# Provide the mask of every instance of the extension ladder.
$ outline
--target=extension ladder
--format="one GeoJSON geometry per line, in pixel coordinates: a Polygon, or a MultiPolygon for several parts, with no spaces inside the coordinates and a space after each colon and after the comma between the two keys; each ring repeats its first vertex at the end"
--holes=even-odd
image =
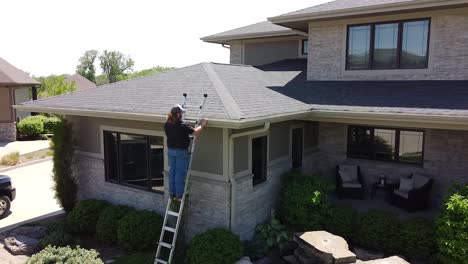
{"type": "MultiPolygon", "coordinates": [[[[189,160],[188,167],[186,171],[185,180],[184,193],[180,202],[169,198],[167,205],[162,228],[157,248],[154,264],[171,264],[174,253],[179,228],[188,188],[189,176],[189,172],[191,167],[196,138],[195,136],[190,136],[191,142],[191,146],[189,154],[189,160]],[[169,222],[175,222],[175,226],[168,226],[169,222]],[[178,209],[177,207],[177,203],[179,203],[178,209]],[[171,217],[172,221],[169,220],[171,217]]],[[[194,122],[195,126],[199,123],[208,95],[204,93],[202,103],[200,104],[197,118],[194,122]]],[[[186,93],[182,94],[184,98],[182,106],[183,108],[187,108],[187,95],[186,93]]],[[[183,120],[185,120],[185,113],[183,113],[183,120]]]]}

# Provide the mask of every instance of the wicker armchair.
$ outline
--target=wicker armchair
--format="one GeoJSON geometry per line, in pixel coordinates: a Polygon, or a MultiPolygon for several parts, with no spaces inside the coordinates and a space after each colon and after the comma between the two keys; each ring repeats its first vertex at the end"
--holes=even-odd
{"type": "Polygon", "coordinates": [[[364,199],[364,185],[363,178],[360,171],[360,167],[356,165],[337,165],[336,168],[336,194],[339,199],[364,199]],[[348,169],[355,167],[356,178],[349,181],[344,181],[342,175],[340,175],[340,166],[346,167],[348,169]]]}
{"type": "Polygon", "coordinates": [[[403,192],[399,190],[399,184],[395,185],[394,189],[390,190],[388,197],[389,203],[393,205],[401,208],[409,212],[411,212],[427,210],[429,207],[430,191],[432,187],[434,180],[423,176],[417,175],[413,175],[415,178],[415,188],[407,192],[403,192]]]}

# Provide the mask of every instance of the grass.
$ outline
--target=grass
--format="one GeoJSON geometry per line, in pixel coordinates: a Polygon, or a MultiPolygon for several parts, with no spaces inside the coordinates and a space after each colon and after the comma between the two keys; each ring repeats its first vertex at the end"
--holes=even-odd
{"type": "Polygon", "coordinates": [[[19,152],[13,152],[11,153],[6,155],[2,157],[0,161],[0,165],[9,166],[13,166],[19,163],[20,161],[20,157],[19,152]]]}

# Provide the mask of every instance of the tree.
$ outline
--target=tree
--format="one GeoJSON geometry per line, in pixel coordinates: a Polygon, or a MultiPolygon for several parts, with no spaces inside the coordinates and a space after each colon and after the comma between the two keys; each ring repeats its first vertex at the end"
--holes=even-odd
{"type": "Polygon", "coordinates": [[[134,72],[130,74],[128,74],[127,78],[128,80],[136,78],[163,72],[174,69],[173,67],[156,66],[148,69],[146,69],[139,71],[134,72]]]}
{"type": "Polygon", "coordinates": [[[96,79],[95,75],[96,71],[94,64],[96,58],[98,54],[98,50],[87,50],[79,60],[79,64],[77,66],[76,72],[89,80],[96,83],[96,79]]]}
{"type": "Polygon", "coordinates": [[[126,56],[122,53],[118,51],[112,51],[104,50],[102,54],[99,56],[100,64],[101,68],[108,78],[109,82],[112,83],[124,78],[122,78],[122,75],[125,75],[127,71],[131,71],[131,70],[135,62],[128,56],[126,56]]]}
{"type": "Polygon", "coordinates": [[[74,91],[77,89],[76,82],[68,83],[65,81],[66,77],[65,75],[49,75],[51,76],[43,77],[39,77],[35,79],[42,83],[42,85],[39,90],[39,97],[43,98],[51,96],[54,96],[74,91]]]}

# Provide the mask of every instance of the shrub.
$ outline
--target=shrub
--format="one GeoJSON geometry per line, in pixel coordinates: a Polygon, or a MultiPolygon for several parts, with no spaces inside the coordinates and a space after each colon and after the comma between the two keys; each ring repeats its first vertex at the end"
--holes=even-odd
{"type": "Polygon", "coordinates": [[[19,156],[20,158],[19,152],[16,151],[8,154],[1,157],[0,161],[0,165],[8,166],[12,166],[18,164],[19,162],[19,156]]]}
{"type": "Polygon", "coordinates": [[[360,214],[355,210],[351,207],[347,206],[333,206],[330,211],[330,216],[326,222],[325,226],[325,230],[326,230],[332,233],[343,237],[349,241],[356,241],[356,233],[359,228],[360,222],[360,214]]]}
{"type": "Polygon", "coordinates": [[[322,178],[317,175],[305,175],[294,172],[292,172],[285,175],[283,187],[281,191],[279,203],[279,216],[282,221],[283,222],[297,231],[311,231],[321,229],[328,218],[329,210],[330,206],[328,200],[328,193],[331,188],[322,178]]]}
{"type": "Polygon", "coordinates": [[[139,253],[135,253],[125,256],[119,257],[115,260],[114,264],[153,264],[154,262],[155,252],[137,252],[139,253]]]}
{"type": "Polygon", "coordinates": [[[105,208],[109,206],[109,203],[99,200],[84,200],[79,202],[76,206],[68,215],[67,220],[70,225],[71,229],[75,232],[80,232],[90,234],[94,234],[96,230],[96,224],[99,217],[101,213],[105,208]]]}
{"type": "Polygon", "coordinates": [[[364,247],[375,250],[383,250],[389,253],[396,253],[399,247],[398,247],[400,243],[399,238],[400,224],[396,216],[390,213],[372,210],[364,214],[360,219],[360,228],[356,237],[357,243],[364,247]]]}
{"type": "Polygon", "coordinates": [[[17,124],[17,128],[21,135],[28,137],[35,138],[42,134],[44,130],[44,125],[41,117],[37,116],[32,116],[24,119],[17,124]]]}
{"type": "Polygon", "coordinates": [[[49,226],[49,231],[47,235],[41,240],[40,244],[42,248],[44,248],[50,245],[52,246],[63,247],[76,244],[75,243],[75,241],[73,237],[70,233],[70,231],[66,223],[56,223],[52,226],[49,226]]]}
{"type": "Polygon", "coordinates": [[[462,186],[454,187],[449,196],[445,200],[442,213],[436,220],[437,240],[437,245],[440,253],[440,257],[443,263],[467,263],[468,255],[468,185],[462,186]]]}
{"type": "Polygon", "coordinates": [[[53,151],[53,174],[55,197],[61,206],[66,212],[70,212],[73,208],[76,202],[77,184],[75,179],[72,174],[72,169],[74,153],[74,144],[72,126],[66,119],[62,119],[56,126],[54,132],[54,136],[51,143],[51,148],[53,151]]]}
{"type": "Polygon", "coordinates": [[[103,210],[98,219],[96,226],[96,235],[99,240],[113,243],[117,241],[117,230],[120,219],[124,217],[130,210],[130,208],[125,206],[109,206],[103,210]]]}
{"type": "Polygon", "coordinates": [[[425,260],[431,255],[436,252],[435,238],[434,233],[434,225],[431,221],[423,219],[416,218],[402,222],[400,233],[400,239],[401,243],[399,251],[404,255],[411,258],[425,260]]]}
{"type": "Polygon", "coordinates": [[[256,258],[260,257],[266,254],[269,250],[276,249],[282,249],[287,243],[290,239],[290,235],[286,227],[281,224],[273,215],[269,223],[257,225],[255,231],[254,239],[246,244],[247,251],[249,256],[256,258]]]}
{"type": "Polygon", "coordinates": [[[117,231],[117,236],[119,244],[128,250],[135,251],[149,250],[154,248],[159,238],[163,220],[162,216],[156,213],[148,211],[130,211],[119,221],[117,231]]]}
{"type": "Polygon", "coordinates": [[[59,118],[55,117],[46,117],[44,118],[43,119],[44,133],[53,133],[54,129],[58,126],[61,121],[59,118]]]}
{"type": "Polygon", "coordinates": [[[88,250],[78,247],[75,249],[70,248],[69,246],[65,247],[56,247],[48,246],[38,253],[32,256],[27,262],[27,264],[35,264],[58,263],[75,263],[98,264],[103,264],[104,262],[99,258],[99,254],[94,250],[88,250]]]}
{"type": "Polygon", "coordinates": [[[213,229],[197,235],[191,241],[187,254],[187,259],[190,264],[231,264],[237,261],[243,254],[243,247],[238,236],[225,229],[213,229]]]}

